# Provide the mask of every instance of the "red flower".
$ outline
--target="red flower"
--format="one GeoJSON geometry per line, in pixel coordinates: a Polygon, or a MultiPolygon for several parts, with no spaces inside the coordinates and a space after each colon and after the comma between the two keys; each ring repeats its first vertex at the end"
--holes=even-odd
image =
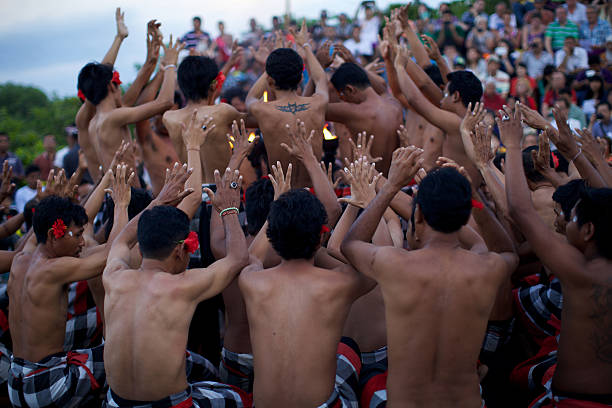
{"type": "Polygon", "coordinates": [[[554,168],[557,169],[559,165],[559,160],[555,153],[553,152],[551,152],[552,160],[553,160],[554,168]]]}
{"type": "Polygon", "coordinates": [[[79,89],[77,95],[80,100],[84,102],[86,99],[86,98],[82,91],[79,89]]]}
{"type": "Polygon", "coordinates": [[[215,80],[217,81],[216,84],[216,89],[219,90],[222,88],[224,83],[226,79],[226,76],[220,71],[216,77],[215,80]]]}
{"type": "Polygon", "coordinates": [[[52,229],[55,238],[58,239],[64,236],[67,229],[67,227],[63,221],[62,219],[57,219],[54,223],[51,229],[52,229]]]}
{"type": "Polygon", "coordinates": [[[330,232],[329,226],[328,228],[326,225],[322,225],[320,233],[322,235],[326,233],[330,232]]]}
{"type": "Polygon", "coordinates": [[[472,207],[477,209],[482,210],[484,207],[484,205],[480,202],[476,200],[472,199],[471,201],[472,207]]]}
{"type": "Polygon", "coordinates": [[[122,81],[120,80],[119,73],[117,71],[113,71],[112,82],[118,85],[122,84],[122,81]]]}
{"type": "Polygon", "coordinates": [[[199,247],[199,241],[197,232],[191,231],[186,239],[183,240],[185,247],[190,254],[193,254],[199,247]]]}

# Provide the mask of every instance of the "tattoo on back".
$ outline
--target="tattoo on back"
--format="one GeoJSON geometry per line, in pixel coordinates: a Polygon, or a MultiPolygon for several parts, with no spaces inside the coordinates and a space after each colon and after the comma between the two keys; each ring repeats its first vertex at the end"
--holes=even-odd
{"type": "Polygon", "coordinates": [[[591,298],[593,302],[593,312],[590,316],[594,323],[594,328],[591,334],[591,343],[598,359],[612,365],[612,280],[610,280],[608,285],[593,284],[591,294],[591,298]]]}
{"type": "Polygon", "coordinates": [[[309,103],[303,104],[289,103],[286,105],[280,106],[276,106],[276,109],[283,112],[288,112],[293,114],[294,115],[298,112],[305,111],[309,109],[309,103]]]}

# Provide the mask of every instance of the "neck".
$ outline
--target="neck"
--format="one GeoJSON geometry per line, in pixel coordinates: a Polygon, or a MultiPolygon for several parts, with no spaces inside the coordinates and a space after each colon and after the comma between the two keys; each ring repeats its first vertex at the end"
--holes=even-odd
{"type": "Polygon", "coordinates": [[[461,246],[458,238],[458,232],[452,233],[444,233],[436,231],[428,227],[421,238],[422,248],[455,248],[461,246]]]}
{"type": "Polygon", "coordinates": [[[110,94],[100,102],[96,107],[96,111],[99,112],[107,112],[117,108],[115,102],[110,94]]]}
{"type": "Polygon", "coordinates": [[[276,99],[278,100],[283,99],[287,99],[294,98],[298,96],[296,90],[284,90],[274,89],[274,94],[276,95],[276,99]]]}
{"type": "Polygon", "coordinates": [[[57,256],[53,250],[48,246],[48,242],[44,244],[39,244],[37,247],[38,252],[45,258],[56,258],[57,256]]]}
{"type": "Polygon", "coordinates": [[[188,101],[184,108],[182,109],[185,109],[189,111],[192,111],[193,108],[196,108],[202,106],[209,106],[208,101],[207,99],[201,99],[203,100],[195,101],[191,101],[193,100],[188,101]]]}
{"type": "Polygon", "coordinates": [[[281,265],[284,267],[294,269],[311,268],[314,264],[314,257],[310,259],[290,259],[292,260],[281,259],[281,265]]]}
{"type": "Polygon", "coordinates": [[[146,271],[158,271],[173,274],[172,269],[167,263],[167,262],[154,259],[150,258],[143,258],[140,269],[146,271]]]}

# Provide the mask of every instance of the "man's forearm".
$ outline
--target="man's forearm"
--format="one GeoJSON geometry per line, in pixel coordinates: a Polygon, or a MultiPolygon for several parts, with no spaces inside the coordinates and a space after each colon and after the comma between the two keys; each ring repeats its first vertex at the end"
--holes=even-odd
{"type": "Polygon", "coordinates": [[[139,71],[134,81],[130,86],[122,97],[122,102],[124,106],[134,106],[142,90],[149,80],[155,68],[155,64],[146,62],[139,71]]]}
{"type": "Polygon", "coordinates": [[[109,64],[114,65],[121,45],[124,39],[124,38],[118,35],[116,35],[110,48],[102,60],[101,64],[109,64]]]}
{"type": "Polygon", "coordinates": [[[267,77],[268,79],[267,73],[264,72],[255,83],[251,88],[248,93],[246,98],[246,102],[247,108],[253,103],[258,101],[261,97],[263,93],[267,86],[267,77]]]}
{"type": "Polygon", "coordinates": [[[238,259],[239,260],[245,260],[245,264],[248,260],[248,250],[243,232],[238,219],[238,213],[234,214],[223,215],[222,218],[226,240],[226,256],[238,259]]]}
{"type": "Polygon", "coordinates": [[[509,211],[513,219],[521,226],[523,219],[528,220],[524,216],[535,211],[534,207],[531,200],[531,196],[524,173],[522,162],[522,155],[520,147],[516,146],[514,147],[507,147],[506,156],[505,177],[506,189],[509,211]]]}
{"type": "Polygon", "coordinates": [[[136,101],[135,105],[140,105],[154,100],[157,93],[160,88],[164,78],[164,71],[159,69],[153,78],[153,80],[148,83],[138,97],[137,101],[136,101]]]}
{"type": "Polygon", "coordinates": [[[406,108],[410,108],[410,103],[402,92],[400,87],[394,62],[390,58],[385,58],[385,65],[387,73],[387,79],[389,83],[389,86],[394,97],[406,108]]]}
{"type": "Polygon", "coordinates": [[[320,86],[327,86],[327,78],[325,72],[316,57],[312,51],[311,46],[303,46],[306,58],[305,64],[309,74],[312,78],[315,85],[315,92],[317,92],[320,86]]]}
{"type": "Polygon", "coordinates": [[[164,73],[164,77],[160,91],[156,101],[172,103],[174,99],[174,95],[176,84],[177,79],[177,75],[176,68],[168,68],[164,73]]]}
{"type": "Polygon", "coordinates": [[[435,105],[439,105],[440,101],[443,96],[442,91],[435,84],[431,79],[423,70],[423,69],[411,60],[409,60],[407,65],[406,70],[415,84],[424,95],[435,105]]]}
{"type": "Polygon", "coordinates": [[[200,146],[187,146],[188,168],[192,169],[192,173],[187,180],[185,187],[187,189],[191,188],[194,192],[183,199],[178,208],[185,212],[190,219],[193,218],[202,201],[202,169],[200,151],[200,146]]]}
{"type": "Polygon", "coordinates": [[[356,241],[371,242],[373,236],[378,226],[380,220],[389,204],[399,189],[393,188],[386,183],[375,198],[355,222],[349,231],[343,243],[347,243],[351,241],[356,241]]]}
{"type": "MultiPolygon", "coordinates": [[[[481,209],[474,209],[472,212],[474,219],[478,225],[482,236],[489,250],[497,253],[514,252],[514,246],[510,237],[505,229],[487,206],[481,209]]],[[[478,198],[476,194],[474,198],[478,198]]]]}
{"type": "Polygon", "coordinates": [[[421,42],[416,34],[409,25],[403,28],[403,31],[407,39],[413,54],[419,66],[423,68],[430,64],[430,60],[427,52],[424,46],[421,42]]]}
{"type": "Polygon", "coordinates": [[[323,205],[327,213],[329,225],[335,225],[341,214],[341,208],[337,201],[336,195],[326,175],[323,171],[318,162],[314,159],[303,162],[311,179],[312,185],[316,195],[323,205]]]}
{"type": "Polygon", "coordinates": [[[109,235],[107,242],[109,248],[113,241],[118,236],[128,223],[128,205],[119,205],[115,204],[114,209],[114,214],[113,227],[109,235]]]}

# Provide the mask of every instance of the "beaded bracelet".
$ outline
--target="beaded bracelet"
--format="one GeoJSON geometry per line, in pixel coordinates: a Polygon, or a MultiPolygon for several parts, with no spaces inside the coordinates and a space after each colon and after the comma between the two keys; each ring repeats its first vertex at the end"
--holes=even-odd
{"type": "Polygon", "coordinates": [[[233,211],[237,214],[239,211],[239,209],[235,207],[229,207],[221,211],[220,212],[220,216],[222,217],[228,213],[228,212],[233,211]]]}

